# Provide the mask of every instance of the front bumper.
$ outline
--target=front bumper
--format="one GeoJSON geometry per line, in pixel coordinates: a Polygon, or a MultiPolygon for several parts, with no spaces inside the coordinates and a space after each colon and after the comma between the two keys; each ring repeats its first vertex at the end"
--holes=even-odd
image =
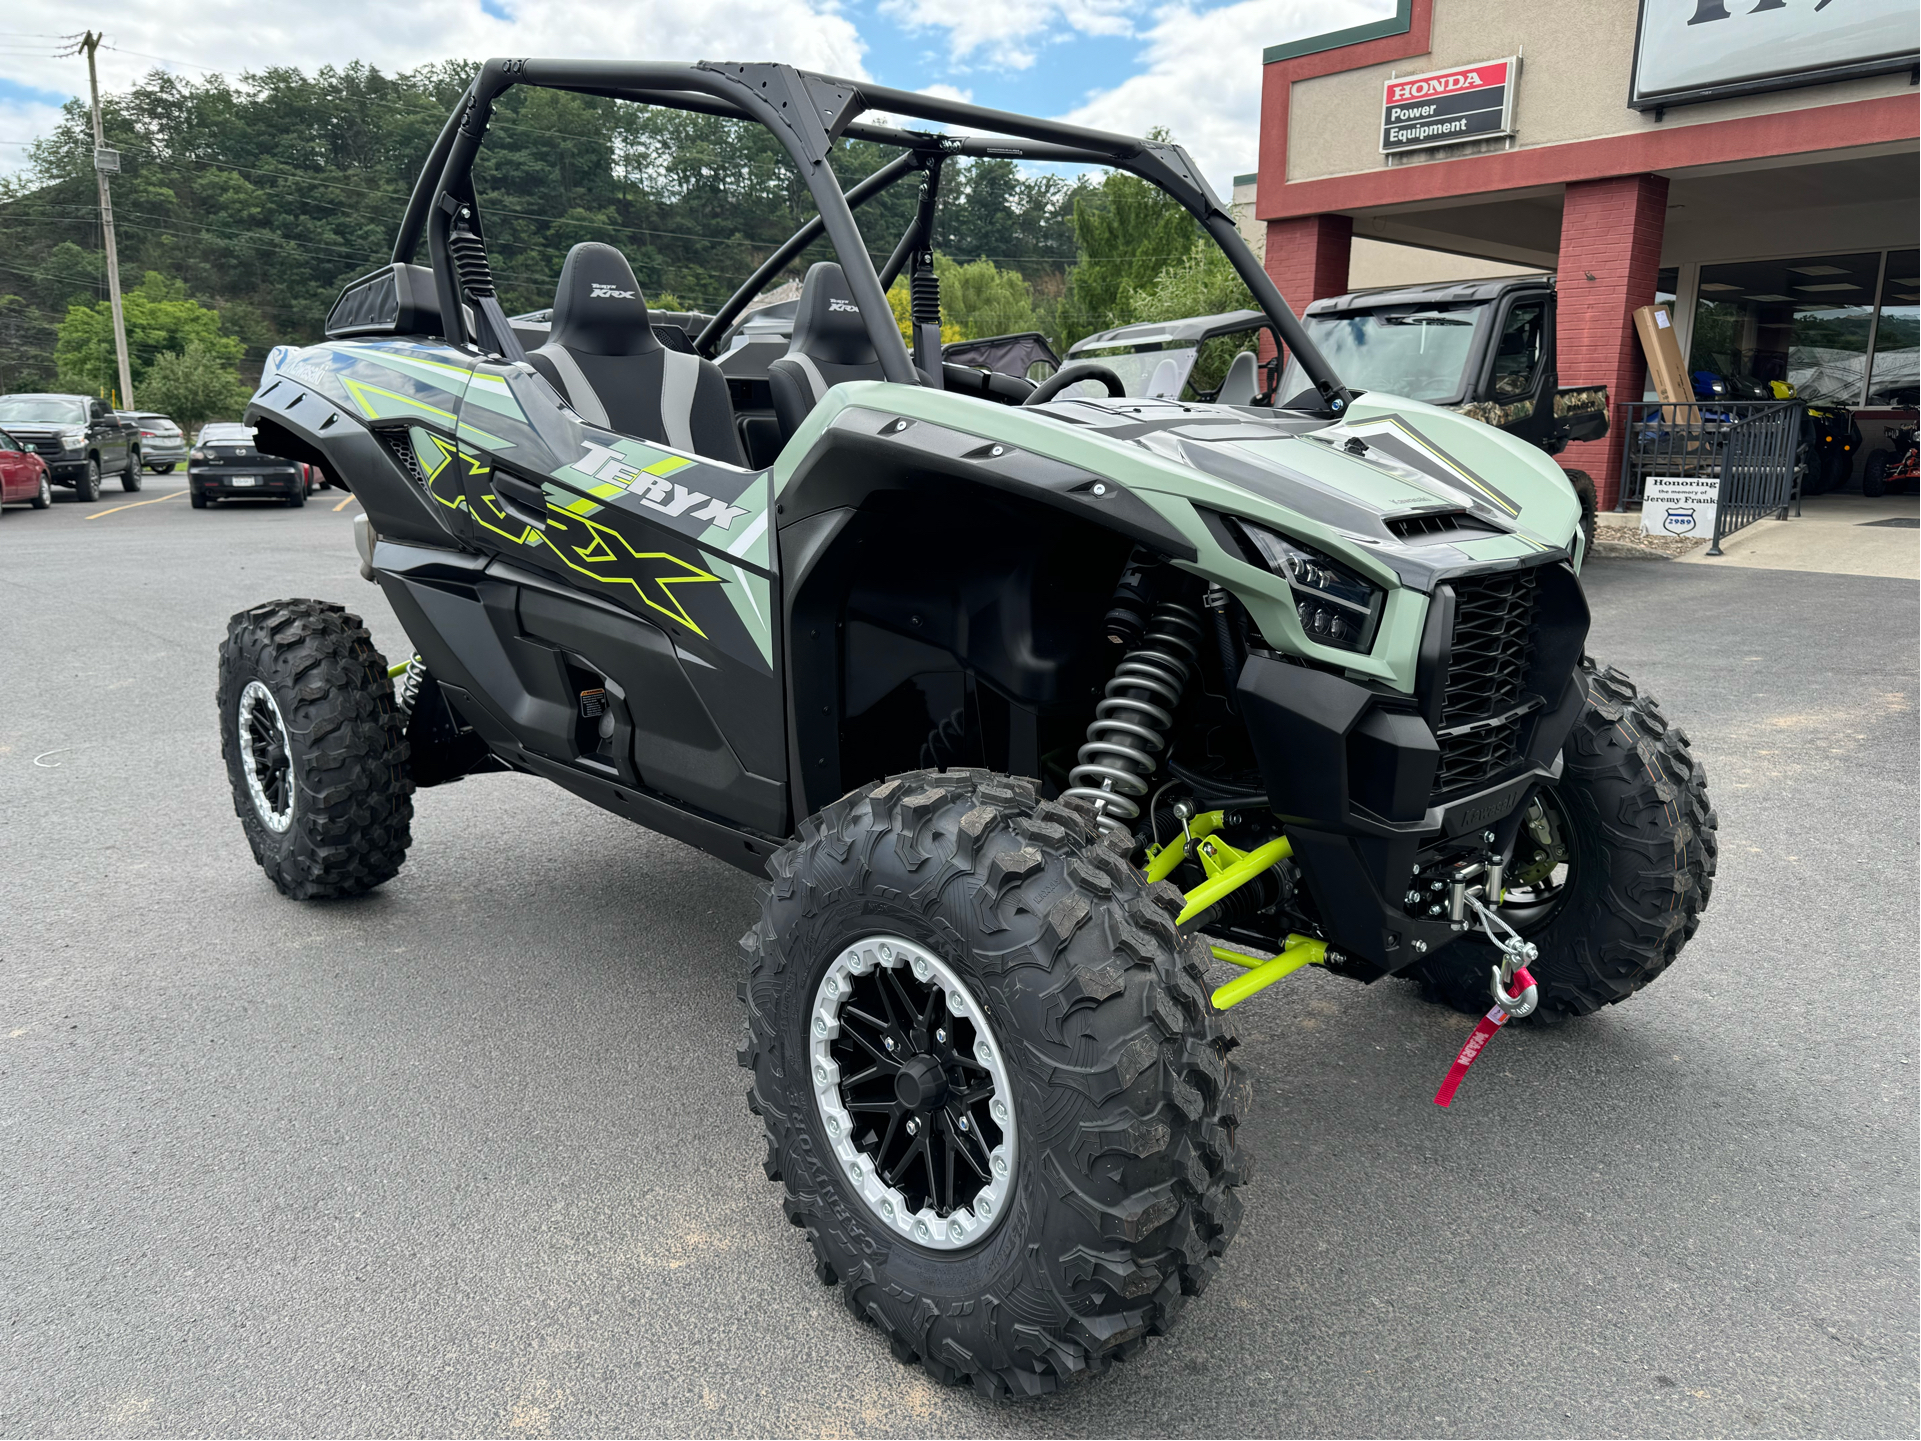
{"type": "Polygon", "coordinates": [[[261,496],[287,496],[299,492],[304,484],[299,471],[291,466],[264,466],[253,468],[218,468],[190,466],[187,474],[190,490],[210,498],[261,496]]]}
{"type": "Polygon", "coordinates": [[[43,453],[41,457],[46,464],[53,482],[57,484],[70,484],[84,477],[87,472],[88,462],[85,456],[75,457],[62,457],[48,456],[43,453]]]}
{"type": "Polygon", "coordinates": [[[1341,950],[1348,971],[1366,980],[1405,969],[1460,934],[1448,921],[1411,913],[1404,900],[1410,877],[1442,850],[1488,844],[1479,838],[1492,831],[1494,849],[1510,850],[1529,794],[1541,783],[1559,778],[1563,746],[1585,702],[1577,670],[1588,626],[1588,612],[1572,570],[1559,564],[1543,570],[1543,604],[1533,629],[1524,692],[1529,704],[1511,762],[1470,786],[1434,794],[1442,747],[1435,732],[1450,645],[1438,632],[1452,624],[1452,604],[1431,604],[1420,679],[1413,697],[1273,657],[1250,655],[1237,684],[1238,700],[1275,812],[1280,816],[1330,944],[1341,950]]]}

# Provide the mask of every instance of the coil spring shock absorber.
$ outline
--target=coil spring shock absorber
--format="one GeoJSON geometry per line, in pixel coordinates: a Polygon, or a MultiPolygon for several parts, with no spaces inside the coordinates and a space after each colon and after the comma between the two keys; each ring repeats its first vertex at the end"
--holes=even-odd
{"type": "Polygon", "coordinates": [[[1080,796],[1093,803],[1096,822],[1105,832],[1133,837],[1130,823],[1142,813],[1138,800],[1148,792],[1148,777],[1154,772],[1187,680],[1198,667],[1198,644],[1202,635],[1201,618],[1191,606],[1169,600],[1155,607],[1142,642],[1126,654],[1106,688],[1063,796],[1080,796]]]}
{"type": "Polygon", "coordinates": [[[427,674],[426,668],[419,655],[415,653],[409,660],[396,688],[396,709],[404,721],[409,720],[417,703],[422,684],[427,674]]]}

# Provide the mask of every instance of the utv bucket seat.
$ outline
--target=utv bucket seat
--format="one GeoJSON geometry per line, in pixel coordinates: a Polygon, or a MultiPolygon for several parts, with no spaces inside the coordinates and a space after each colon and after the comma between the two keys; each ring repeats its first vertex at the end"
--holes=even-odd
{"type": "Polygon", "coordinates": [[[585,421],[735,466],[743,464],[725,378],[716,365],[680,348],[664,344],[651,326],[646,302],[627,260],[618,249],[600,242],[583,242],[569,251],[556,292],[549,340],[527,357],[585,421]]]}
{"type": "Polygon", "coordinates": [[[1230,365],[1216,398],[1218,404],[1245,406],[1254,405],[1258,393],[1260,376],[1255,352],[1244,350],[1236,355],[1230,365]]]}
{"type": "Polygon", "coordinates": [[[768,372],[772,401],[784,445],[831,386],[852,381],[879,380],[886,378],[840,265],[831,261],[813,264],[805,277],[787,355],[770,363],[768,372]]]}

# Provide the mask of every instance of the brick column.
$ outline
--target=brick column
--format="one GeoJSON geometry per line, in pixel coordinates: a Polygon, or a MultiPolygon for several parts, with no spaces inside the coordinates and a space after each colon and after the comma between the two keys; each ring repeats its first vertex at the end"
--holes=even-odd
{"type": "Polygon", "coordinates": [[[1562,386],[1601,383],[1608,386],[1611,430],[1606,440],[1570,446],[1558,459],[1562,467],[1587,471],[1596,481],[1600,509],[1612,509],[1620,492],[1622,440],[1615,404],[1641,400],[1647,371],[1632,317],[1634,310],[1653,303],[1664,232],[1668,182],[1665,177],[1643,174],[1566,185],[1558,262],[1557,365],[1562,386]]]}
{"type": "MultiPolygon", "coordinates": [[[[1348,289],[1353,220],[1348,215],[1322,214],[1267,222],[1265,268],[1291,309],[1298,315],[1315,299],[1344,294],[1348,289]]],[[[1264,340],[1263,359],[1268,356],[1264,340]]]]}

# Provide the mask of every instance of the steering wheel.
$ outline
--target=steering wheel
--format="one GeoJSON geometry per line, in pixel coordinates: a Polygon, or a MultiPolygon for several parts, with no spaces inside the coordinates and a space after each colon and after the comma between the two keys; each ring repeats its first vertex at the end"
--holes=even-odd
{"type": "Polygon", "coordinates": [[[1126,394],[1124,383],[1115,371],[1099,362],[1085,361],[1068,364],[1040,384],[1021,402],[1022,406],[1034,406],[1049,402],[1066,389],[1082,381],[1093,380],[1105,384],[1110,397],[1124,398],[1126,394]]]}

